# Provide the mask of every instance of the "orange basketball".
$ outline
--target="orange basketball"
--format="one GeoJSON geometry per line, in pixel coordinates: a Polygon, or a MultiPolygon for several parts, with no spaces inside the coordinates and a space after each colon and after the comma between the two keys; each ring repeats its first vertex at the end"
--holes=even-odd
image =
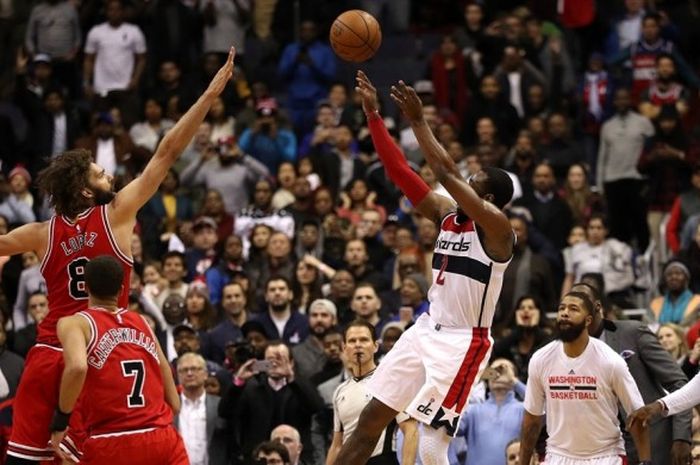
{"type": "Polygon", "coordinates": [[[368,13],[362,10],[350,10],[343,13],[336,18],[331,27],[329,40],[334,51],[342,60],[353,62],[362,62],[372,57],[377,51],[381,44],[382,35],[380,26],[376,19],[368,13]]]}

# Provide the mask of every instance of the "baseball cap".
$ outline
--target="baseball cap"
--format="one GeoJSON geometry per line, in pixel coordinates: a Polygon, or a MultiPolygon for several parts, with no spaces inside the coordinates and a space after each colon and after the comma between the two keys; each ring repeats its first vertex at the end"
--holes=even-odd
{"type": "Polygon", "coordinates": [[[400,223],[398,215],[393,214],[389,215],[388,215],[386,220],[384,224],[385,227],[389,225],[399,225],[400,223]]]}
{"type": "Polygon", "coordinates": [[[215,230],[218,228],[216,221],[212,218],[207,216],[203,216],[196,219],[192,227],[192,231],[196,231],[206,227],[209,227],[215,230]]]}
{"type": "Polygon", "coordinates": [[[34,56],[33,63],[44,63],[51,64],[52,61],[50,55],[43,53],[39,53],[34,56]]]}
{"type": "Polygon", "coordinates": [[[414,90],[415,90],[417,94],[434,94],[434,86],[432,81],[426,80],[420,80],[415,82],[414,86],[414,90]]]}
{"type": "Polygon", "coordinates": [[[252,320],[242,324],[241,331],[244,337],[247,337],[249,333],[253,332],[257,332],[267,337],[267,334],[263,325],[258,321],[252,320]]]}
{"type": "Polygon", "coordinates": [[[181,333],[186,332],[190,333],[192,335],[197,335],[196,331],[190,326],[184,324],[180,324],[182,325],[179,325],[174,328],[172,333],[174,338],[177,338],[181,333]]]}
{"type": "Polygon", "coordinates": [[[104,123],[112,125],[114,122],[112,115],[108,112],[99,112],[96,118],[96,122],[97,124],[104,123]]]}
{"type": "Polygon", "coordinates": [[[263,116],[268,116],[276,114],[278,110],[278,105],[276,99],[272,98],[261,99],[257,104],[256,107],[257,114],[263,116]]]}

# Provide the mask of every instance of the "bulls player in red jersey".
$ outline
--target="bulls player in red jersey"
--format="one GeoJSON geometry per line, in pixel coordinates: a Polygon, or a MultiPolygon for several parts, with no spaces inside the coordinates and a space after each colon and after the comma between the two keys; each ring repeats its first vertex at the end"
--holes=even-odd
{"type": "Polygon", "coordinates": [[[57,334],[63,349],[64,368],[60,386],[59,401],[51,426],[53,443],[59,456],[65,455],[56,445],[60,443],[79,396],[93,400],[81,402],[81,414],[87,437],[84,443],[81,464],[140,465],[176,465],[189,463],[182,440],[172,425],[173,413],[179,411],[180,401],[169,364],[154,334],[142,316],[119,305],[119,297],[124,287],[123,281],[124,273],[122,264],[112,256],[104,255],[91,259],[85,266],[84,277],[85,289],[89,296],[87,309],[59,320],[57,334]]]}
{"type": "Polygon", "coordinates": [[[512,256],[515,237],[508,219],[501,209],[512,199],[513,185],[508,173],[496,168],[488,168],[478,172],[465,182],[447,151],[436,140],[422,113],[422,105],[415,91],[401,82],[392,89],[392,97],[409,121],[426,159],[442,184],[456,201],[436,194],[409,167],[404,156],[390,137],[378,112],[376,91],[365,74],[359,70],[357,77],[357,91],[361,95],[373,142],[387,173],[421,214],[435,222],[441,228],[433,251],[433,282],[429,292],[430,310],[418,318],[415,324],[404,333],[376,370],[368,387],[373,397],[360,416],[357,427],[337,456],[336,462],[345,465],[360,465],[366,462],[386,425],[402,410],[424,424],[419,440],[420,457],[423,465],[447,465],[449,444],[471,391],[487,364],[492,344],[490,327],[500,293],[505,270],[512,256]]]}
{"type": "MultiPolygon", "coordinates": [[[[170,168],[190,141],[214,101],[223,90],[232,75],[235,49],[231,48],[227,61],[213,78],[207,90],[164,137],[142,173],[118,192],[113,192],[113,177],[93,161],[93,155],[86,151],[67,151],[54,159],[38,176],[39,187],[48,197],[56,213],[49,221],[24,225],[0,237],[0,257],[33,251],[42,259],[41,270],[47,284],[50,314],[39,324],[37,342],[27,356],[23,375],[14,402],[13,428],[8,448],[8,465],[53,459],[53,451],[49,443],[49,425],[58,399],[58,389],[62,368],[61,348],[56,333],[56,323],[62,317],[71,315],[85,308],[87,300],[84,278],[85,263],[95,256],[107,254],[117,257],[124,268],[124,288],[119,298],[120,305],[126,308],[131,260],[130,242],[138,211],[155,193],[170,168]]],[[[71,430],[80,430],[79,425],[71,424],[71,430]]],[[[67,443],[69,450],[80,445],[67,443]]]]}

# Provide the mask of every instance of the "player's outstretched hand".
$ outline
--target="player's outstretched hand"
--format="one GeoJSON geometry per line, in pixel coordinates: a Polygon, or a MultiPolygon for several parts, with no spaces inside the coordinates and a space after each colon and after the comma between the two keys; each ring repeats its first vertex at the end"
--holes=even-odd
{"type": "Polygon", "coordinates": [[[663,409],[662,404],[657,401],[646,405],[642,408],[638,409],[628,416],[627,421],[627,426],[628,432],[634,423],[638,423],[645,427],[648,426],[649,421],[655,416],[661,414],[663,409]]]}
{"type": "Polygon", "coordinates": [[[404,81],[400,81],[397,85],[391,87],[390,96],[399,107],[404,115],[412,122],[417,122],[421,121],[423,117],[422,110],[422,102],[413,88],[405,84],[404,81]]]}
{"type": "Polygon", "coordinates": [[[372,84],[366,74],[362,71],[358,69],[356,80],[357,85],[355,89],[362,98],[362,104],[364,112],[368,115],[378,110],[379,108],[376,88],[372,84]]]}
{"type": "Polygon", "coordinates": [[[220,95],[222,93],[228,82],[233,77],[234,61],[236,51],[235,47],[231,46],[230,50],[226,61],[213,78],[207,90],[209,92],[216,96],[220,95]]]}

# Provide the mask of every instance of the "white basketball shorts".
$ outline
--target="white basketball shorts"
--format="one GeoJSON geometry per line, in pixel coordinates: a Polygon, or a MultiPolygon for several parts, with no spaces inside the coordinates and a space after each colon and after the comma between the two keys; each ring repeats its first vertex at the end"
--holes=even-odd
{"type": "Polygon", "coordinates": [[[428,314],[423,314],[399,339],[393,348],[383,359],[369,382],[369,390],[375,398],[398,412],[404,411],[412,417],[435,428],[444,427],[449,435],[455,435],[460,415],[466,404],[473,386],[478,382],[482,371],[486,368],[493,343],[489,328],[447,327],[436,324],[428,314]]]}
{"type": "Polygon", "coordinates": [[[625,456],[615,455],[586,459],[582,459],[572,458],[550,453],[547,453],[543,465],[627,465],[627,459],[625,456]]]}

